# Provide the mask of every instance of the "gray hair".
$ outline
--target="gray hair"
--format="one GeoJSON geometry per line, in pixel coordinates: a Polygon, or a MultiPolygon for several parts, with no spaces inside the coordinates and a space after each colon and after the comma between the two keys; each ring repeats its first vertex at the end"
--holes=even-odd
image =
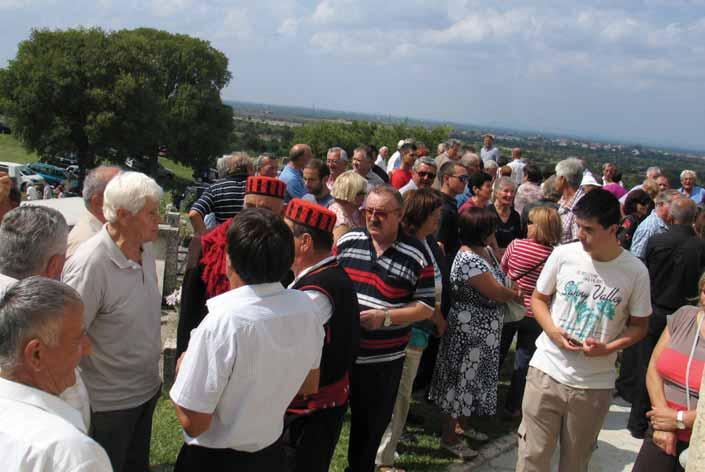
{"type": "Polygon", "coordinates": [[[120,168],[112,166],[99,166],[89,172],[86,176],[83,185],[82,194],[86,208],[90,209],[91,200],[94,195],[102,195],[107,185],[112,178],[122,170],[120,168]]]}
{"type": "Polygon", "coordinates": [[[230,176],[246,174],[252,174],[253,167],[251,159],[247,153],[241,152],[235,152],[222,158],[222,163],[224,174],[224,176],[230,176]]]}
{"type": "Polygon", "coordinates": [[[339,157],[341,161],[347,162],[348,160],[348,155],[346,151],[343,148],[339,147],[332,147],[328,149],[326,157],[328,158],[331,154],[339,153],[339,157]]]}
{"type": "Polygon", "coordinates": [[[473,151],[467,150],[463,155],[460,161],[467,166],[479,169],[481,164],[481,158],[473,151]]]}
{"type": "Polygon", "coordinates": [[[555,175],[551,175],[542,183],[541,187],[541,191],[544,199],[554,202],[558,202],[563,195],[556,189],[555,182],[557,178],[555,175]]]}
{"type": "Polygon", "coordinates": [[[678,198],[672,202],[669,210],[675,224],[679,224],[692,225],[695,220],[697,212],[697,207],[694,201],[689,198],[678,198]]]}
{"type": "Polygon", "coordinates": [[[572,188],[576,189],[580,186],[583,176],[583,172],[584,170],[582,162],[577,158],[571,157],[558,162],[555,168],[555,172],[558,177],[563,177],[572,188]]]}
{"type": "Polygon", "coordinates": [[[257,173],[266,165],[266,160],[268,160],[272,161],[276,163],[277,161],[276,157],[271,154],[265,153],[263,153],[256,158],[254,162],[254,172],[257,173]]]}
{"type": "Polygon", "coordinates": [[[681,198],[683,195],[678,191],[674,189],[669,189],[658,193],[654,198],[654,204],[661,204],[663,203],[670,204],[675,200],[681,198]]]}
{"type": "Polygon", "coordinates": [[[697,175],[695,171],[686,169],[687,170],[683,170],[680,175],[680,180],[682,180],[687,177],[689,176],[693,178],[693,179],[697,179],[697,175]]]}
{"type": "Polygon", "coordinates": [[[446,143],[446,145],[447,149],[459,146],[463,143],[460,140],[451,138],[446,143]]]}
{"type": "Polygon", "coordinates": [[[654,166],[652,166],[647,168],[646,173],[647,178],[650,173],[655,173],[657,174],[656,177],[662,175],[662,171],[660,167],[654,166]]]}
{"type": "Polygon", "coordinates": [[[42,206],[25,205],[12,210],[5,215],[0,226],[0,273],[17,279],[21,279],[41,273],[46,267],[52,256],[65,254],[67,247],[67,240],[69,229],[66,221],[60,212],[54,209],[42,206]]]}
{"type": "Polygon", "coordinates": [[[80,296],[73,288],[61,282],[43,277],[33,276],[21,280],[13,285],[0,299],[0,371],[6,375],[12,373],[19,363],[25,343],[30,340],[38,338],[44,343],[52,347],[58,345],[63,314],[67,305],[74,304],[78,305],[82,304],[80,296]]]}
{"type": "Polygon", "coordinates": [[[497,162],[493,160],[489,159],[490,160],[483,161],[484,169],[493,168],[499,168],[499,166],[497,162]]]}
{"type": "Polygon", "coordinates": [[[418,171],[422,165],[426,165],[435,168],[433,169],[437,169],[437,166],[434,159],[430,157],[426,156],[419,158],[414,162],[413,169],[413,171],[418,171]]]}
{"type": "Polygon", "coordinates": [[[386,195],[391,197],[398,203],[400,208],[403,206],[403,198],[398,190],[393,186],[389,184],[382,184],[372,188],[369,192],[367,199],[371,194],[382,195],[386,195]]]}
{"type": "Polygon", "coordinates": [[[439,155],[444,153],[447,151],[447,147],[446,143],[442,142],[443,143],[439,143],[437,147],[437,154],[439,155]]]}
{"type": "Polygon", "coordinates": [[[117,222],[117,213],[120,208],[128,211],[133,214],[138,213],[145,205],[147,199],[152,199],[158,203],[161,199],[163,195],[163,190],[153,179],[144,174],[137,172],[123,172],[111,180],[105,189],[104,196],[103,212],[105,217],[108,222],[113,223],[117,222]]]}
{"type": "Polygon", "coordinates": [[[495,181],[494,186],[494,191],[496,192],[504,188],[508,187],[512,187],[512,189],[516,189],[516,184],[512,178],[504,176],[500,177],[495,181]]]}

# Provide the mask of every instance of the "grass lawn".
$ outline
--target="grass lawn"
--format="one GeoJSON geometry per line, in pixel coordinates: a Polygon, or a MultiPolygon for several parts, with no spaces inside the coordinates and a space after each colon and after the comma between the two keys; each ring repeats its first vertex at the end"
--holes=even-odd
{"type": "Polygon", "coordinates": [[[28,163],[35,162],[40,158],[34,153],[28,152],[15,138],[10,135],[4,134],[0,134],[0,161],[23,163],[28,163]]]}
{"type": "MultiPolygon", "coordinates": [[[[411,407],[405,432],[397,452],[401,456],[395,465],[410,471],[444,471],[450,464],[458,462],[454,457],[440,449],[440,439],[441,419],[436,407],[423,401],[413,401],[411,407]]],[[[154,415],[151,450],[151,463],[154,470],[169,471],[174,462],[182,443],[181,429],[169,399],[165,394],[159,401],[154,415]]],[[[486,433],[492,441],[518,428],[518,421],[503,421],[496,417],[485,417],[474,420],[475,428],[486,433]]],[[[349,434],[349,413],[348,413],[330,469],[331,472],[343,472],[347,462],[346,457],[349,434]]],[[[503,405],[504,398],[508,389],[514,353],[509,352],[502,371],[499,389],[499,405],[503,405]]],[[[481,447],[481,443],[470,442],[471,448],[481,447]]]]}

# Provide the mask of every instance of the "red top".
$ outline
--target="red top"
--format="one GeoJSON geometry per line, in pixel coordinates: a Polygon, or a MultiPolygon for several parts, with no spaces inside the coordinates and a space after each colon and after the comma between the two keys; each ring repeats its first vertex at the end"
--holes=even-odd
{"type": "Polygon", "coordinates": [[[507,246],[501,262],[501,269],[511,279],[521,288],[523,295],[523,303],[526,309],[526,316],[533,317],[533,313],[531,310],[531,297],[539,276],[547,259],[552,252],[554,248],[542,245],[530,239],[515,239],[507,246]],[[522,276],[517,281],[516,278],[522,276]]]}
{"type": "Polygon", "coordinates": [[[392,174],[391,179],[391,183],[395,188],[399,189],[407,184],[411,180],[412,176],[411,171],[405,170],[401,168],[397,168],[392,174]]]}

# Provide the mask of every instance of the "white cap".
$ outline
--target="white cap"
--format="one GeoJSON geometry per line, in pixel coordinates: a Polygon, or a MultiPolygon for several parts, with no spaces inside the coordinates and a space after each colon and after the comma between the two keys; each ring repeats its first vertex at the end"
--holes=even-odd
{"type": "Polygon", "coordinates": [[[593,186],[602,187],[602,184],[599,183],[590,172],[585,172],[583,176],[583,178],[580,185],[582,186],[589,185],[593,186]]]}
{"type": "Polygon", "coordinates": [[[398,142],[397,149],[399,149],[405,144],[405,140],[403,139],[398,142]]]}

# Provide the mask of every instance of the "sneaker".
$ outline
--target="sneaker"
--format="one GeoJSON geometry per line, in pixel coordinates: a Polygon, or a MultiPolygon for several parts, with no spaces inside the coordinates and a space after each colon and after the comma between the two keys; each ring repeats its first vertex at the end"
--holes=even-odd
{"type": "Polygon", "coordinates": [[[470,427],[466,428],[468,429],[463,430],[463,435],[469,439],[476,441],[487,441],[489,437],[485,434],[474,429],[470,427]]]}
{"type": "Polygon", "coordinates": [[[458,441],[457,443],[453,444],[447,444],[441,441],[440,445],[442,449],[447,451],[457,457],[463,459],[468,459],[476,457],[479,453],[468,446],[462,441],[458,441]]]}

